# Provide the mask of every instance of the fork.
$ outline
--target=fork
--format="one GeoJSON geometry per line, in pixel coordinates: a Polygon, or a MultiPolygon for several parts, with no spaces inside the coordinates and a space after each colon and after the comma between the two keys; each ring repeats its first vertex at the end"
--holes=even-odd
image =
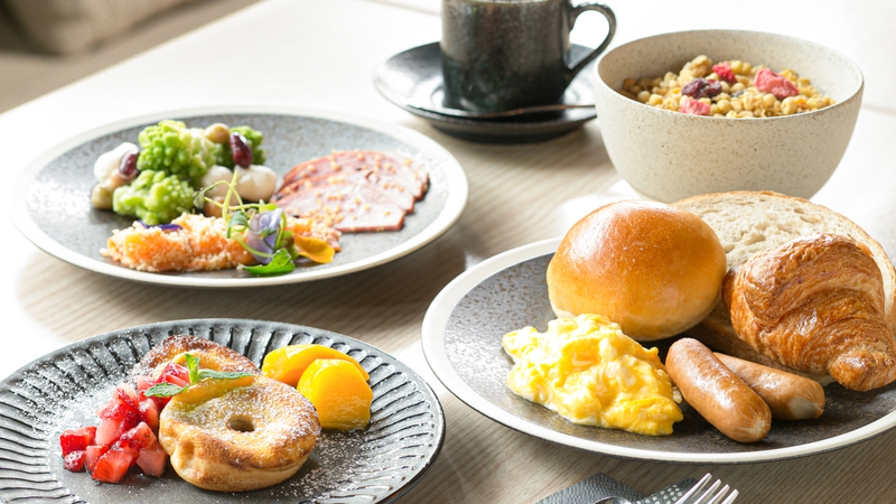
{"type": "Polygon", "coordinates": [[[673,504],[717,504],[732,504],[738,495],[737,489],[731,489],[732,493],[723,501],[719,501],[729,492],[729,485],[725,485],[714,495],[712,495],[719,487],[723,483],[718,478],[706,491],[698,496],[697,495],[711,478],[711,473],[708,473],[700,480],[687,492],[673,504]]]}
{"type": "MultiPolygon", "coordinates": [[[[703,494],[697,495],[711,478],[711,473],[708,473],[689,490],[672,504],[729,504],[733,503],[738,495],[738,491],[732,488],[732,493],[723,501],[719,501],[729,492],[729,485],[724,485],[715,496],[711,495],[721,485],[721,481],[717,479],[703,494]]],[[[634,504],[630,501],[621,497],[607,497],[598,500],[593,504],[634,504]]]]}

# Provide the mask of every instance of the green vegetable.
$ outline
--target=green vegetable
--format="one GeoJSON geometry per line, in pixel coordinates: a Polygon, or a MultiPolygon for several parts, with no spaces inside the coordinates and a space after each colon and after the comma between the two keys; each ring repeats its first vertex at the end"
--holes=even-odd
{"type": "Polygon", "coordinates": [[[168,175],[163,171],[144,170],[140,172],[137,178],[129,184],[116,188],[113,194],[113,211],[118,214],[137,217],[148,225],[155,225],[169,222],[183,213],[191,211],[193,205],[195,192],[188,182],[173,175],[168,175]]]}
{"type": "Polygon", "coordinates": [[[167,397],[171,397],[185,390],[191,385],[195,384],[204,379],[222,379],[229,380],[241,378],[247,376],[251,376],[251,373],[243,372],[229,372],[217,371],[209,369],[199,369],[199,363],[200,359],[190,354],[185,354],[185,357],[190,379],[190,384],[183,386],[179,386],[166,382],[156,384],[144,391],[144,396],[167,397]]]}
{"type": "Polygon", "coordinates": [[[198,188],[199,181],[209,168],[224,157],[224,146],[215,143],[204,136],[202,129],[189,129],[182,121],[164,120],[155,125],[147,127],[137,135],[141,150],[137,163],[137,169],[141,171],[161,171],[169,175],[175,175],[181,179],[190,181],[193,188],[198,188]]]}
{"type": "MultiPolygon", "coordinates": [[[[265,149],[261,147],[263,140],[263,133],[248,126],[236,126],[229,129],[231,133],[236,132],[241,133],[246,139],[252,149],[253,157],[252,164],[259,165],[263,165],[266,160],[266,153],[265,149]]],[[[222,146],[223,148],[222,155],[217,164],[233,169],[235,165],[229,143],[222,146]]]]}

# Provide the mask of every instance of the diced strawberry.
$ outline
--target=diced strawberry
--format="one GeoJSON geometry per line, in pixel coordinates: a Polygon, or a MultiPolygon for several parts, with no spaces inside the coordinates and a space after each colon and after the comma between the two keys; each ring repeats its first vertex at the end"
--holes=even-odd
{"type": "Polygon", "coordinates": [[[139,406],[142,420],[152,429],[155,430],[159,427],[159,421],[160,407],[154,398],[145,398],[140,401],[139,406]]]}
{"type": "Polygon", "coordinates": [[[719,78],[729,83],[736,83],[737,81],[735,75],[729,62],[725,61],[712,66],[712,70],[716,73],[719,78]]]}
{"type": "Polygon", "coordinates": [[[86,454],[85,465],[88,471],[92,473],[95,469],[98,459],[109,450],[109,446],[97,445],[91,445],[85,450],[86,454]]]}
{"type": "Polygon", "coordinates": [[[94,480],[109,483],[118,483],[138,456],[138,452],[125,448],[111,449],[100,457],[97,461],[92,476],[94,480]]]}
{"type": "Polygon", "coordinates": [[[184,386],[189,384],[189,372],[187,368],[175,363],[168,363],[156,383],[162,383],[164,382],[171,383],[178,386],[184,386]]]}
{"type": "Polygon", "coordinates": [[[117,441],[123,433],[135,427],[140,421],[140,414],[138,410],[137,412],[130,412],[124,416],[112,414],[101,420],[100,424],[97,428],[95,439],[95,443],[108,446],[117,441]]]}
{"type": "Polygon", "coordinates": [[[70,429],[63,432],[60,436],[60,442],[63,457],[74,451],[85,450],[92,442],[93,444],[97,428],[93,426],[87,426],[76,429],[70,429]]]}
{"type": "Polygon", "coordinates": [[[138,401],[139,399],[138,394],[134,388],[128,384],[118,384],[115,390],[114,397],[116,399],[120,402],[134,409],[138,409],[138,401]]]}
{"type": "Polygon", "coordinates": [[[73,472],[81,472],[84,468],[86,457],[86,450],[74,450],[64,456],[64,468],[73,472]]]}
{"type": "Polygon", "coordinates": [[[700,115],[704,116],[709,115],[711,109],[710,105],[697,100],[692,100],[682,99],[680,106],[680,111],[685,114],[700,115]]]}
{"type": "Polygon", "coordinates": [[[151,428],[144,422],[140,422],[137,426],[123,433],[120,437],[117,444],[123,447],[138,450],[148,447],[157,442],[157,439],[151,428]]]}
{"type": "Polygon", "coordinates": [[[140,394],[142,400],[142,393],[157,382],[150,376],[144,375],[140,375],[135,380],[137,390],[140,394]]]}
{"type": "Polygon", "coordinates": [[[137,458],[137,464],[146,475],[157,477],[161,477],[166,468],[168,456],[160,444],[157,442],[152,445],[141,450],[137,458]]]}

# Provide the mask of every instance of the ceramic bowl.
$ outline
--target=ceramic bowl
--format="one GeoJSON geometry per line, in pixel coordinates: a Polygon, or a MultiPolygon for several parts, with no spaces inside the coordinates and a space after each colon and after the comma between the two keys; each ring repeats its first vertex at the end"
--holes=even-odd
{"type": "Polygon", "coordinates": [[[620,46],[605,54],[595,67],[595,101],[603,140],[612,163],[634,190],[649,198],[669,202],[699,194],[736,190],[771,190],[808,199],[824,185],[838,165],[851,137],[861,103],[864,82],[860,69],[842,54],[812,42],[777,34],[728,30],[702,30],[671,33],[640,39],[620,46]],[[756,65],[765,65],[775,71],[787,68],[810,80],[816,90],[833,98],[836,104],[815,111],[780,117],[741,119],[689,115],[648,106],[619,93],[625,78],[659,77],[670,71],[678,73],[684,64],[703,53],[713,61],[740,60],[756,65]]]}

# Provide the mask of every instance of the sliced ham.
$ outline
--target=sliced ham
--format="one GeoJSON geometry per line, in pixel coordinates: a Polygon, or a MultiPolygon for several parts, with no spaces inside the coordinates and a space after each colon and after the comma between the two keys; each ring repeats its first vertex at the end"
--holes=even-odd
{"type": "Polygon", "coordinates": [[[276,201],[277,205],[284,209],[287,213],[295,216],[319,220],[343,232],[391,231],[402,229],[405,213],[392,199],[370,183],[346,183],[331,183],[325,186],[307,188],[286,194],[276,201]]]}
{"type": "Polygon", "coordinates": [[[282,186],[277,193],[277,198],[282,198],[292,193],[316,187],[323,187],[333,184],[342,184],[346,183],[359,184],[372,184],[387,195],[405,212],[413,212],[416,200],[412,193],[402,186],[386,181],[376,182],[380,179],[370,170],[343,172],[295,180],[290,184],[282,186]]]}
{"type": "Polygon", "coordinates": [[[281,190],[297,181],[312,178],[344,174],[360,171],[368,171],[372,172],[371,182],[380,186],[384,184],[403,187],[405,191],[409,192],[418,200],[422,197],[428,186],[428,173],[422,168],[418,166],[413,166],[409,159],[402,161],[386,153],[373,151],[339,151],[332,154],[301,163],[293,167],[284,177],[281,190]]]}

